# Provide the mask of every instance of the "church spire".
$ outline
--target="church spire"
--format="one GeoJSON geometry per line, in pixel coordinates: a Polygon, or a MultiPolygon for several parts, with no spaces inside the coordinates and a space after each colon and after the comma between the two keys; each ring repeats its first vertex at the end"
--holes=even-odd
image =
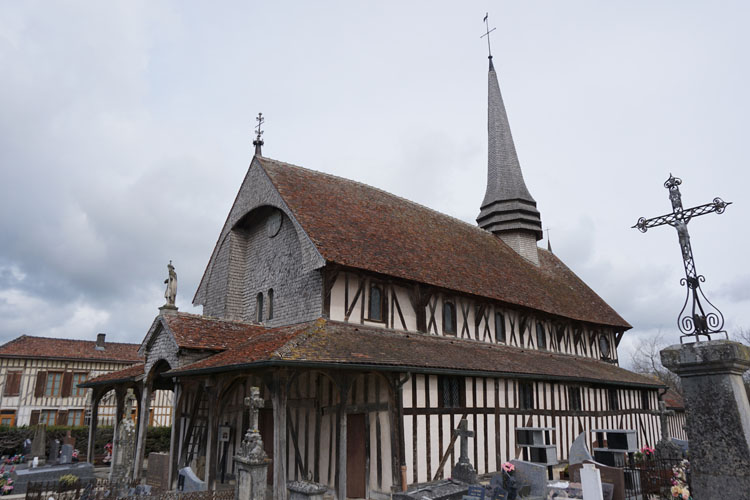
{"type": "Polygon", "coordinates": [[[539,212],[536,207],[536,203],[525,185],[491,55],[489,59],[488,122],[488,179],[486,193],[477,222],[480,227],[497,235],[523,257],[538,265],[538,259],[536,242],[543,237],[539,212]]]}

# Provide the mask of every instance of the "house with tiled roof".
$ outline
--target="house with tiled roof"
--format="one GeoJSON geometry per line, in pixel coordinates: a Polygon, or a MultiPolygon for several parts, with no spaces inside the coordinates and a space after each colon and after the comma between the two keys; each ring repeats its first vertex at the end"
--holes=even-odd
{"type": "MultiPolygon", "coordinates": [[[[138,344],[107,342],[105,334],[99,333],[96,341],[53,338],[23,335],[0,346],[0,425],[16,426],[37,424],[79,426],[89,423],[91,410],[90,391],[77,385],[87,380],[138,365],[143,372],[143,361],[138,352],[138,344]]],[[[171,393],[159,394],[151,412],[151,422],[161,426],[171,423],[171,393]]],[[[114,394],[110,393],[100,401],[98,418],[100,425],[112,425],[115,412],[114,394]]]]}
{"type": "MultiPolygon", "coordinates": [[[[487,191],[475,226],[364,184],[264,157],[258,135],[255,153],[211,255],[193,301],[203,315],[184,314],[165,304],[149,329],[139,351],[145,357],[144,373],[125,373],[87,382],[96,392],[127,384],[140,384],[141,407],[147,407],[151,389],[168,387],[176,392],[169,482],[176,485],[178,470],[188,466],[211,487],[234,477],[233,457],[249,424],[243,401],[254,385],[261,388],[260,432],[273,463],[268,477],[277,499],[287,498],[286,481],[306,478],[325,485],[339,498],[384,498],[411,485],[448,477],[459,453],[456,429],[463,418],[476,437],[470,442],[470,460],[479,475],[497,471],[503,462],[516,458],[564,464],[571,442],[582,432],[591,446],[594,429],[634,429],[640,446],[655,444],[659,437],[658,394],[661,383],[619,367],[618,345],[630,325],[554,254],[537,246],[542,234],[541,215],[524,181],[494,68],[490,58],[489,85],[487,191]],[[525,428],[542,429],[546,442],[543,452],[531,448],[518,437],[525,428]]],[[[134,474],[141,474],[145,434],[140,433],[134,474]]]]}

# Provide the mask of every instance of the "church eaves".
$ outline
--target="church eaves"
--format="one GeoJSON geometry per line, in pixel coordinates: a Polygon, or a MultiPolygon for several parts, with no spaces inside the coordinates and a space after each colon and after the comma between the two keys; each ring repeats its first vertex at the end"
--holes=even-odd
{"type": "Polygon", "coordinates": [[[542,238],[541,218],[534,199],[525,184],[510,128],[508,119],[491,56],[489,65],[488,114],[488,179],[486,193],[477,222],[480,227],[499,236],[517,252],[526,259],[538,265],[536,242],[542,238]]]}

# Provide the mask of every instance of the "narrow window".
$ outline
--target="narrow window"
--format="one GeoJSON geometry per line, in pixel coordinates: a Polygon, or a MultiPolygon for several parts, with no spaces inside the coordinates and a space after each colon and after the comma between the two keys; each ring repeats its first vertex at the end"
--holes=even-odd
{"type": "Polygon", "coordinates": [[[272,320],[273,319],[274,309],[274,293],[273,289],[269,289],[268,292],[268,320],[272,320]]]}
{"type": "Polygon", "coordinates": [[[456,314],[455,305],[451,302],[443,302],[443,330],[445,334],[452,335],[456,335],[457,328],[456,319],[456,314]]]}
{"type": "Polygon", "coordinates": [[[522,381],[518,383],[519,391],[519,405],[520,409],[534,409],[534,393],[533,382],[528,382],[522,381]]]}
{"type": "Polygon", "coordinates": [[[256,321],[259,323],[263,322],[263,294],[259,292],[256,298],[256,321]]]}
{"type": "Polygon", "coordinates": [[[582,409],[581,400],[581,388],[577,386],[570,386],[568,389],[568,397],[569,409],[573,411],[579,411],[582,409]]]}
{"type": "Polygon", "coordinates": [[[84,383],[87,379],[87,373],[82,372],[78,372],[73,374],[73,384],[72,395],[76,397],[86,396],[86,389],[78,387],[78,384],[84,383]]]}
{"type": "Polygon", "coordinates": [[[608,401],[610,410],[615,411],[620,409],[619,405],[618,392],[616,389],[608,389],[608,401]]]}
{"type": "Polygon", "coordinates": [[[501,312],[496,312],[495,317],[495,328],[496,342],[501,343],[506,343],[505,322],[504,316],[501,312]]]}
{"type": "Polygon", "coordinates": [[[538,322],[536,326],[537,348],[540,349],[547,349],[546,339],[546,335],[544,327],[541,322],[538,322]]]}
{"type": "Polygon", "coordinates": [[[438,402],[441,408],[459,408],[464,406],[465,396],[465,389],[462,377],[450,376],[441,376],[438,377],[438,402]]]}
{"type": "Polygon", "coordinates": [[[8,371],[6,377],[6,383],[4,389],[4,396],[18,396],[20,391],[21,375],[22,372],[18,371],[8,371]]]}
{"type": "Polygon", "coordinates": [[[381,285],[374,283],[370,285],[369,304],[368,313],[369,311],[368,319],[372,321],[384,322],[385,318],[384,298],[383,289],[381,285]]]}
{"type": "Polygon", "coordinates": [[[47,377],[44,395],[50,397],[56,397],[60,396],[62,378],[63,374],[60,372],[48,372],[47,377]]]}
{"type": "Polygon", "coordinates": [[[647,410],[650,409],[650,404],[649,391],[645,390],[641,390],[640,397],[641,395],[641,404],[642,408],[647,410]]]}

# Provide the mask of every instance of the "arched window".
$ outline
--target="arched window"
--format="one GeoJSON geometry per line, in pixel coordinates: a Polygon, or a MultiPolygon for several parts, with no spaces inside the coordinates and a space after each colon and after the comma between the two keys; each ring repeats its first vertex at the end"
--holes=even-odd
{"type": "Polygon", "coordinates": [[[451,335],[456,335],[457,328],[456,313],[455,305],[451,302],[447,301],[443,303],[443,333],[451,335]]]}
{"type": "Polygon", "coordinates": [[[381,322],[385,320],[385,304],[383,290],[381,285],[374,283],[370,285],[368,316],[368,319],[372,321],[377,321],[381,322]]]}
{"type": "Polygon", "coordinates": [[[256,321],[259,323],[263,322],[263,296],[262,292],[257,294],[256,301],[256,321]]]}
{"type": "Polygon", "coordinates": [[[274,292],[272,288],[268,290],[268,313],[267,317],[268,321],[273,319],[274,309],[274,292]]]}
{"type": "Polygon", "coordinates": [[[541,322],[538,322],[536,331],[537,341],[537,349],[547,349],[546,340],[546,335],[544,327],[541,322]]]}
{"type": "Polygon", "coordinates": [[[495,317],[495,330],[496,342],[501,343],[506,343],[505,325],[505,321],[504,316],[501,312],[496,312],[495,317]]]}

